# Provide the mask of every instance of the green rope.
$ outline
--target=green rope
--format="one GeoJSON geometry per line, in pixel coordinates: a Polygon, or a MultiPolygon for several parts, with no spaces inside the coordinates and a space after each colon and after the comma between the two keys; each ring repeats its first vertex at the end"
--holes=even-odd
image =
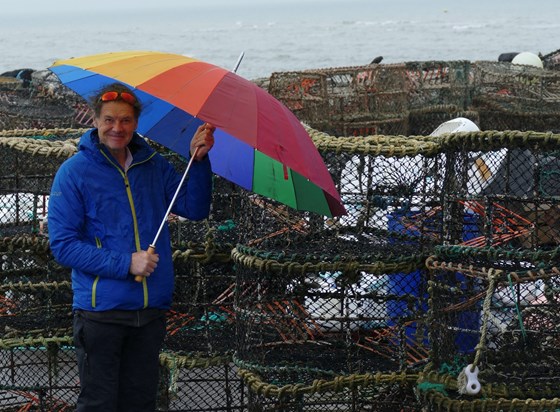
{"type": "Polygon", "coordinates": [[[509,289],[511,296],[512,301],[515,303],[515,307],[518,320],[520,328],[523,338],[524,341],[526,341],[527,335],[523,322],[521,311],[518,304],[517,299],[515,299],[515,290],[511,276],[511,274],[508,274],[509,288],[509,289]]]}
{"type": "Polygon", "coordinates": [[[448,396],[448,394],[446,390],[445,391],[445,386],[444,384],[440,384],[428,382],[422,382],[417,385],[417,389],[423,392],[434,390],[441,393],[446,396],[448,396]]]}
{"type": "Polygon", "coordinates": [[[485,258],[490,261],[507,260],[525,260],[541,262],[560,262],[560,247],[548,250],[538,250],[516,249],[502,248],[489,246],[485,247],[475,247],[458,245],[446,246],[438,245],[434,247],[434,252],[436,256],[449,258],[462,259],[466,257],[481,258],[485,258]]]}

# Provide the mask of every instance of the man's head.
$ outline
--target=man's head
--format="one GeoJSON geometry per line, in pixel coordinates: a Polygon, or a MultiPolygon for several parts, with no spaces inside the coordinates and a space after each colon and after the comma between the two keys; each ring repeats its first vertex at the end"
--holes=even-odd
{"type": "Polygon", "coordinates": [[[115,155],[124,150],[130,142],[138,124],[138,120],[141,110],[141,105],[134,93],[128,88],[121,84],[115,83],[104,88],[95,96],[92,102],[95,116],[94,119],[94,124],[98,131],[100,142],[106,146],[115,155]]]}

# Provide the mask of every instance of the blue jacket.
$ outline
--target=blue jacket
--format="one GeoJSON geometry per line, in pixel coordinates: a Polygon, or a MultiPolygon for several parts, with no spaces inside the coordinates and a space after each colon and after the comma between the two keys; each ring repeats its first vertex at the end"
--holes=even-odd
{"type": "MultiPolygon", "coordinates": [[[[155,246],[160,258],[155,272],[141,283],[135,281],[129,270],[132,252],[146,250],[154,238],[181,178],[169,162],[151,148],[139,135],[135,134],[129,146],[133,156],[133,162],[126,172],[99,142],[96,128],[83,134],[78,147],[78,153],[63,163],[55,177],[49,198],[48,223],[50,246],[56,260],[62,265],[72,268],[73,308],[91,311],[122,310],[136,310],[144,308],[168,309],[171,304],[174,282],[174,277],[169,230],[166,223],[155,246]]],[[[193,163],[188,176],[172,210],[176,214],[192,220],[200,220],[208,217],[211,200],[211,172],[210,163],[207,157],[203,161],[193,163]]]]}

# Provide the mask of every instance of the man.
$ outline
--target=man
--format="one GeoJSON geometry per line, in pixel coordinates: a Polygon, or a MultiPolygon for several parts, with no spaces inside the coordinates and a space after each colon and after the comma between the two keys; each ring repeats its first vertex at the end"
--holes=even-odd
{"type": "MultiPolygon", "coordinates": [[[[77,411],[155,411],[158,380],[159,354],[165,334],[165,313],[171,304],[174,283],[169,231],[166,225],[160,234],[154,254],[146,251],[156,233],[179,183],[181,176],[135,132],[141,110],[140,102],[131,90],[121,84],[113,84],[100,91],[93,101],[95,128],[86,132],[80,140],[78,153],[61,166],[54,180],[49,201],[49,234],[51,250],[59,263],[72,269],[74,324],[74,341],[77,353],[81,388],[77,405],[77,411]]],[[[186,182],[178,195],[172,212],[192,220],[205,219],[209,214],[211,198],[211,169],[207,154],[214,142],[212,125],[204,124],[198,128],[190,143],[190,155],[196,154],[186,182]]]]}

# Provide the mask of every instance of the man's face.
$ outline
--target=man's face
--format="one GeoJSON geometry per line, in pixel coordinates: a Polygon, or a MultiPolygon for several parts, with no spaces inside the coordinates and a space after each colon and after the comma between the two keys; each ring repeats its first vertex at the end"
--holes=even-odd
{"type": "Polygon", "coordinates": [[[103,103],[99,116],[94,119],[94,124],[98,129],[99,138],[101,143],[105,145],[110,151],[115,154],[120,152],[124,152],[126,147],[132,139],[133,133],[137,129],[138,122],[134,115],[134,110],[132,105],[120,100],[103,103]]]}

